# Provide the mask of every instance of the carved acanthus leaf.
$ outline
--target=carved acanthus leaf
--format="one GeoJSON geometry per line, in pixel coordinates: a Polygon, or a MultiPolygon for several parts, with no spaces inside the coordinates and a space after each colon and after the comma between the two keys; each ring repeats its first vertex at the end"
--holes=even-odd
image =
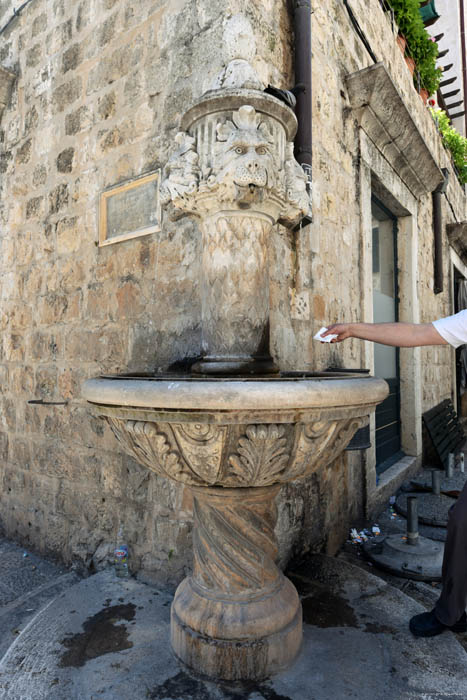
{"type": "Polygon", "coordinates": [[[226,484],[249,486],[263,486],[275,483],[280,480],[280,474],[286,470],[290,457],[284,427],[280,425],[272,424],[268,425],[248,425],[244,436],[240,438],[236,454],[231,455],[229,461],[231,469],[227,476],[226,484]]]}
{"type": "Polygon", "coordinates": [[[159,430],[156,423],[140,421],[118,419],[107,417],[111,429],[127,453],[153,472],[170,479],[191,485],[202,485],[202,480],[196,477],[182,459],[178,451],[173,449],[167,436],[159,430]]]}

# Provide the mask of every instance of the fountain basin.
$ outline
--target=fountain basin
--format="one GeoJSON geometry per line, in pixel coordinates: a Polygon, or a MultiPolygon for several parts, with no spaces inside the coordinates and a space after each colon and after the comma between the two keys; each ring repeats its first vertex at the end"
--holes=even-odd
{"type": "Polygon", "coordinates": [[[387,396],[387,384],[381,379],[337,372],[322,372],[314,375],[294,373],[292,377],[285,375],[274,377],[241,377],[207,378],[172,375],[168,377],[119,375],[94,378],[86,381],[83,386],[83,395],[91,403],[143,408],[189,411],[193,410],[216,411],[323,409],[356,406],[374,406],[387,396]]]}
{"type": "Polygon", "coordinates": [[[301,607],[296,590],[276,566],[277,544],[274,532],[277,516],[275,501],[281,483],[305,477],[335,459],[389,391],[385,382],[376,378],[326,373],[320,377],[230,378],[225,379],[180,377],[102,377],[86,381],[82,390],[94,413],[107,421],[125,451],[153,472],[184,484],[192,490],[194,506],[193,574],[179,584],[171,610],[171,641],[174,652],[186,665],[208,676],[230,680],[263,678],[289,666],[299,651],[302,636],[301,607]]]}

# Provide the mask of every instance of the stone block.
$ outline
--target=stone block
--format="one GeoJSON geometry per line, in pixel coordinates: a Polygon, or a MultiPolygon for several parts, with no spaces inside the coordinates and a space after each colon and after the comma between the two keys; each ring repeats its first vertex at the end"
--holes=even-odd
{"type": "Polygon", "coordinates": [[[92,283],[88,285],[87,294],[87,298],[85,314],[89,319],[96,319],[117,320],[117,305],[113,297],[108,290],[100,283],[92,283]]]}
{"type": "Polygon", "coordinates": [[[26,219],[37,218],[44,214],[44,206],[45,204],[43,196],[39,196],[30,198],[26,203],[26,219]]]}
{"type": "Polygon", "coordinates": [[[85,28],[89,24],[91,15],[91,6],[89,2],[85,0],[78,5],[78,9],[76,15],[75,28],[77,33],[81,32],[81,30],[85,28]]]}
{"type": "Polygon", "coordinates": [[[76,43],[71,46],[63,53],[62,60],[62,73],[64,74],[71,70],[75,70],[79,65],[82,59],[81,56],[81,48],[80,44],[76,43]]]}
{"type": "Polygon", "coordinates": [[[129,132],[126,124],[114,126],[111,130],[99,133],[99,148],[103,154],[107,153],[108,151],[125,143],[129,132]]]}
{"type": "Polygon", "coordinates": [[[33,38],[42,32],[47,28],[47,16],[46,12],[43,12],[35,18],[32,23],[31,32],[31,37],[33,38]]]}
{"type": "Polygon", "coordinates": [[[18,367],[14,367],[11,371],[11,391],[17,396],[26,396],[28,400],[34,397],[34,371],[33,367],[26,365],[22,365],[18,367]]]}
{"type": "Polygon", "coordinates": [[[22,362],[25,358],[25,346],[23,333],[8,333],[4,335],[3,342],[3,356],[6,361],[15,362],[22,362]]]}
{"type": "Polygon", "coordinates": [[[72,104],[80,97],[82,88],[82,83],[80,75],[75,77],[59,86],[53,91],[51,101],[52,99],[52,106],[54,113],[58,113],[63,112],[66,108],[72,104]]]}
{"type": "Polygon", "coordinates": [[[57,358],[61,352],[61,340],[58,334],[56,333],[44,331],[35,331],[30,335],[29,350],[29,357],[33,360],[53,360],[57,358]]]}
{"type": "Polygon", "coordinates": [[[47,177],[47,169],[45,165],[39,164],[34,168],[33,173],[32,180],[34,186],[39,186],[45,184],[47,177]]]}
{"type": "Polygon", "coordinates": [[[89,95],[96,91],[101,89],[121,78],[127,74],[131,69],[139,64],[144,50],[144,42],[142,37],[137,37],[133,42],[114,50],[110,56],[104,56],[99,62],[91,71],[88,78],[87,89],[87,94],[89,95]]]}
{"type": "Polygon", "coordinates": [[[105,120],[110,118],[114,116],[116,111],[116,94],[114,90],[103,96],[99,98],[98,105],[98,115],[101,120],[105,120]]]}
{"type": "Polygon", "coordinates": [[[4,397],[0,397],[0,424],[6,431],[15,432],[16,428],[16,403],[12,398],[8,398],[4,397]]]}
{"type": "Polygon", "coordinates": [[[30,457],[30,445],[28,440],[17,436],[11,442],[11,448],[9,454],[9,462],[23,471],[28,471],[30,468],[31,455],[30,457]]]}
{"type": "Polygon", "coordinates": [[[111,16],[106,19],[97,29],[97,43],[101,50],[104,47],[114,38],[116,25],[118,16],[118,11],[111,16]]]}
{"type": "Polygon", "coordinates": [[[38,43],[28,50],[26,54],[26,67],[31,68],[37,66],[42,59],[42,44],[38,43]]]}
{"type": "Polygon", "coordinates": [[[74,135],[91,127],[92,125],[92,114],[87,106],[80,106],[78,109],[66,115],[65,120],[65,135],[74,135]]]}
{"type": "Polygon", "coordinates": [[[35,377],[36,381],[35,386],[35,397],[50,400],[55,396],[57,383],[57,370],[56,366],[43,366],[39,365],[36,370],[35,377]]]}
{"type": "Polygon", "coordinates": [[[127,318],[134,318],[140,315],[141,312],[144,307],[144,301],[142,298],[140,285],[132,279],[129,279],[122,282],[115,294],[118,310],[118,317],[122,319],[127,318]]]}
{"type": "Polygon", "coordinates": [[[57,185],[54,189],[50,191],[48,197],[49,213],[54,214],[58,212],[67,206],[69,201],[69,194],[68,187],[67,183],[62,183],[57,185]]]}
{"type": "Polygon", "coordinates": [[[65,149],[58,155],[56,163],[58,172],[63,173],[70,173],[73,168],[73,162],[75,150],[72,146],[65,149]]]}
{"type": "Polygon", "coordinates": [[[23,164],[27,163],[30,159],[31,155],[31,147],[32,143],[31,139],[27,139],[18,149],[16,153],[16,164],[23,164]]]}
{"type": "Polygon", "coordinates": [[[7,462],[8,456],[8,448],[9,440],[7,432],[0,432],[0,462],[2,466],[7,462]]]}
{"type": "Polygon", "coordinates": [[[10,162],[13,156],[12,151],[6,151],[1,153],[0,154],[0,173],[4,173],[7,171],[9,162],[10,162]]]}

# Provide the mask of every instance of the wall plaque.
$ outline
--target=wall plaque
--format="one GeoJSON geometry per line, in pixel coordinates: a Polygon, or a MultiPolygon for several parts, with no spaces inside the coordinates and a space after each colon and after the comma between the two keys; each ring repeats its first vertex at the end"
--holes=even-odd
{"type": "Polygon", "coordinates": [[[99,247],[160,231],[160,217],[159,188],[160,170],[109,189],[101,193],[100,198],[99,225],[99,247]]]}

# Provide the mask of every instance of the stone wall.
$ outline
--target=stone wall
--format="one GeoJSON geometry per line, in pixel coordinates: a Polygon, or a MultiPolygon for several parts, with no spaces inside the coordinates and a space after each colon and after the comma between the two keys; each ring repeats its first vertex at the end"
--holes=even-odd
{"type": "MultiPolygon", "coordinates": [[[[0,183],[0,387],[0,522],[8,535],[92,568],[103,565],[121,523],[131,550],[131,568],[162,579],[179,580],[190,563],[191,501],[189,492],[148,472],[122,453],[106,425],[91,418],[79,394],[83,379],[103,373],[161,371],[184,357],[197,355],[200,347],[198,275],[199,231],[191,221],[164,222],[160,233],[98,248],[98,198],[103,189],[164,166],[184,109],[207,89],[223,66],[222,33],[228,16],[243,11],[251,21],[257,41],[255,67],[264,82],[288,88],[293,82],[292,33],[288,3],[278,0],[259,3],[182,0],[80,0],[33,0],[2,37],[1,64],[19,74],[11,102],[1,122],[0,183]],[[41,399],[66,405],[28,404],[41,399]]],[[[314,224],[294,234],[278,226],[270,246],[272,349],[282,368],[324,369],[330,366],[364,367],[364,343],[354,341],[332,348],[312,342],[312,335],[326,322],[362,318],[363,286],[359,183],[359,131],[349,105],[344,76],[372,64],[340,1],[314,4],[313,24],[314,134],[314,224]]],[[[344,538],[350,520],[362,514],[365,506],[364,463],[357,452],[341,458],[303,484],[289,484],[280,495],[278,528],[282,564],[292,555],[314,548],[334,552],[344,538]]],[[[379,59],[384,61],[440,166],[450,165],[431,119],[414,89],[392,29],[377,0],[353,0],[353,8],[379,59]]],[[[423,322],[452,311],[448,285],[444,294],[434,296],[431,195],[419,200],[419,291],[423,322]]],[[[422,350],[424,410],[452,393],[452,355],[448,348],[422,350]]],[[[446,221],[465,219],[465,197],[452,176],[444,209],[446,221]]],[[[0,17],[8,17],[11,4],[2,2],[0,17]]],[[[444,272],[449,280],[447,241],[444,272]]]]}

